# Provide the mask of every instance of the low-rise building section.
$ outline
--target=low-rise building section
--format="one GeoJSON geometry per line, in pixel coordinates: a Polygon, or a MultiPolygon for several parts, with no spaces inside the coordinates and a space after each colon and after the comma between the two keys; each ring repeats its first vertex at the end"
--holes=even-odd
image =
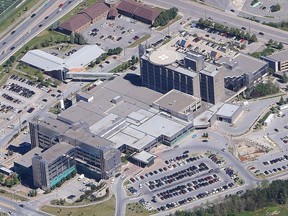
{"type": "Polygon", "coordinates": [[[278,52],[268,56],[262,56],[261,59],[262,59],[267,62],[268,62],[269,66],[275,73],[279,72],[282,75],[288,71],[288,50],[285,50],[278,52]]]}
{"type": "Polygon", "coordinates": [[[103,18],[114,19],[118,14],[126,16],[150,25],[154,23],[155,20],[159,15],[161,11],[159,9],[148,6],[136,1],[130,0],[124,0],[120,1],[111,1],[99,2],[95,3],[91,6],[77,14],[72,17],[63,23],[60,24],[57,30],[65,34],[80,33],[87,27],[103,18]]]}
{"type": "Polygon", "coordinates": [[[99,46],[95,45],[85,45],[75,52],[68,57],[63,59],[41,50],[33,50],[29,51],[21,58],[21,62],[25,63],[40,70],[54,78],[61,80],[61,81],[66,80],[70,73],[76,72],[78,73],[85,70],[85,68],[88,64],[96,59],[105,52],[99,46]]]}

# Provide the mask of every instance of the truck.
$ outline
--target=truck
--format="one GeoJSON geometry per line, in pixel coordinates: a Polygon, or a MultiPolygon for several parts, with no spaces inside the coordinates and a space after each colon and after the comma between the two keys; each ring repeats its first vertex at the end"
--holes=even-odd
{"type": "Polygon", "coordinates": [[[79,181],[84,178],[84,174],[82,174],[78,177],[78,181],[79,181]]]}

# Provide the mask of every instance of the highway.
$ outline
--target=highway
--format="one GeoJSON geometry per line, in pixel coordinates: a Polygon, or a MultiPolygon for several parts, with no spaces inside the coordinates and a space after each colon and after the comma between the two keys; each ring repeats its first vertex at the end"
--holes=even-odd
{"type": "Polygon", "coordinates": [[[144,0],[145,3],[165,8],[177,7],[180,13],[184,14],[186,16],[190,16],[193,18],[204,18],[213,17],[214,22],[218,22],[228,26],[232,26],[240,28],[242,27],[246,27],[246,31],[250,31],[251,34],[256,34],[259,39],[263,38],[267,40],[271,39],[288,44],[288,32],[275,28],[258,23],[244,18],[238,17],[235,13],[231,12],[225,12],[188,0],[144,0]],[[263,36],[259,35],[259,32],[263,32],[265,34],[263,36]]]}
{"type": "Polygon", "coordinates": [[[25,19],[22,23],[3,38],[0,42],[0,65],[4,63],[7,59],[42,31],[58,20],[81,2],[82,1],[72,0],[68,1],[62,0],[51,0],[45,4],[35,12],[33,18],[32,15],[25,19]],[[59,11],[59,5],[64,3],[61,11],[59,11]]]}

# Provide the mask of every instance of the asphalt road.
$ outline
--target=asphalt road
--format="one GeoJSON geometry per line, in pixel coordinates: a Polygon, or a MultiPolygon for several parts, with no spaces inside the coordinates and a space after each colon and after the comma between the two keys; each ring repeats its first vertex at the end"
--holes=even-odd
{"type": "MultiPolygon", "coordinates": [[[[184,209],[190,209],[202,203],[205,203],[208,199],[211,203],[214,199],[218,199],[220,195],[223,197],[227,194],[233,194],[240,190],[246,190],[256,186],[258,182],[262,182],[255,177],[246,169],[246,165],[241,164],[234,156],[227,151],[227,149],[223,152],[219,149],[223,148],[227,148],[227,144],[228,140],[223,136],[219,134],[212,131],[208,131],[210,139],[207,143],[203,143],[198,137],[202,135],[204,131],[196,131],[197,137],[192,139],[190,136],[177,145],[180,147],[176,148],[169,148],[161,153],[161,159],[165,160],[170,158],[174,158],[176,154],[177,155],[181,155],[185,150],[190,150],[190,152],[205,152],[210,151],[214,153],[218,152],[223,158],[227,163],[224,167],[230,166],[245,180],[245,184],[243,186],[230,189],[217,194],[194,201],[186,205],[178,206],[180,207],[172,209],[169,211],[161,212],[155,215],[166,215],[177,210],[184,209]]],[[[116,197],[116,201],[115,216],[120,216],[125,215],[126,204],[130,202],[137,202],[140,198],[145,198],[145,200],[151,200],[151,194],[143,194],[140,196],[135,196],[127,197],[124,190],[123,185],[124,179],[116,178],[114,183],[112,187],[116,197]]],[[[127,176],[126,175],[127,179],[134,176],[127,176]]],[[[200,189],[199,192],[203,192],[200,189]]]]}
{"type": "Polygon", "coordinates": [[[48,5],[44,4],[40,9],[35,12],[36,15],[33,17],[29,17],[25,20],[16,28],[9,34],[0,41],[0,65],[2,64],[12,55],[29,41],[42,31],[48,27],[67,13],[76,6],[81,1],[73,0],[68,4],[71,1],[56,0],[50,0],[48,5]],[[62,3],[65,5],[62,7],[62,11],[59,12],[58,6],[62,3]],[[12,35],[11,33],[15,31],[12,35]]]}
{"type": "Polygon", "coordinates": [[[190,16],[194,18],[204,18],[213,17],[215,22],[219,22],[228,26],[232,26],[240,28],[242,27],[246,27],[248,32],[249,28],[251,34],[256,34],[258,38],[271,39],[288,44],[288,32],[274,28],[252,21],[239,17],[233,12],[224,12],[192,1],[186,0],[145,0],[144,2],[148,4],[155,5],[165,8],[177,7],[179,11],[186,16],[190,16]],[[262,32],[265,34],[263,36],[259,35],[258,32],[262,32]]]}
{"type": "Polygon", "coordinates": [[[19,203],[15,202],[3,197],[0,197],[0,211],[3,212],[7,212],[11,211],[13,215],[30,216],[30,215],[37,216],[49,216],[50,214],[40,211],[34,208],[25,206],[25,205],[22,207],[19,206],[19,203]]]}

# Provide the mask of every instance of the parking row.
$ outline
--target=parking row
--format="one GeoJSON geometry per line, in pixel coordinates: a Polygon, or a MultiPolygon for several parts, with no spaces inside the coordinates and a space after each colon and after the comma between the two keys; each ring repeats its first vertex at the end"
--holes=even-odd
{"type": "Polygon", "coordinates": [[[15,110],[13,106],[7,105],[0,102],[0,112],[5,113],[7,113],[9,111],[14,111],[15,110]]]}
{"type": "Polygon", "coordinates": [[[208,166],[204,163],[200,163],[199,165],[193,165],[185,169],[180,170],[169,175],[166,175],[160,178],[153,181],[150,181],[145,183],[149,188],[151,190],[157,188],[182,180],[186,178],[189,178],[198,173],[204,172],[209,170],[208,166]]]}
{"type": "Polygon", "coordinates": [[[264,161],[263,164],[264,165],[266,166],[278,163],[278,162],[282,162],[283,161],[288,160],[288,156],[287,155],[283,155],[285,156],[275,158],[268,161],[264,161]]]}
{"type": "MultiPolygon", "coordinates": [[[[288,166],[288,163],[285,167],[285,165],[278,167],[272,168],[274,169],[265,170],[264,173],[266,176],[271,175],[271,174],[281,172],[286,170],[288,166]]],[[[257,174],[257,170],[253,173],[257,174]]]]}
{"type": "Polygon", "coordinates": [[[20,104],[22,101],[19,99],[17,99],[5,93],[4,92],[1,96],[7,100],[14,103],[20,104]]]}
{"type": "Polygon", "coordinates": [[[26,98],[31,98],[34,94],[35,96],[35,92],[32,90],[30,90],[26,88],[15,83],[8,83],[8,84],[3,86],[3,89],[17,93],[17,94],[26,98]]]}
{"type": "Polygon", "coordinates": [[[225,160],[224,160],[219,156],[215,154],[211,154],[207,157],[210,159],[216,164],[219,165],[221,165],[225,163],[225,160]]]}
{"type": "Polygon", "coordinates": [[[36,87],[37,88],[43,91],[49,93],[47,92],[51,90],[50,89],[41,84],[37,84],[37,82],[26,79],[18,76],[14,74],[10,76],[10,79],[18,81],[22,83],[24,83],[30,86],[36,87]]]}
{"type": "Polygon", "coordinates": [[[235,184],[231,182],[229,183],[224,185],[204,192],[198,193],[197,195],[188,197],[175,202],[171,202],[161,206],[156,209],[159,211],[164,211],[168,209],[175,208],[175,207],[183,205],[193,201],[207,197],[214,194],[218,193],[222,191],[229,190],[227,189],[232,188],[236,185],[235,184]]]}
{"type": "Polygon", "coordinates": [[[214,175],[209,175],[205,177],[199,178],[188,183],[179,185],[173,188],[169,189],[166,190],[157,194],[157,198],[158,197],[162,200],[171,199],[169,198],[177,197],[190,192],[201,189],[220,181],[220,178],[216,175],[218,174],[212,174],[214,175]]]}

